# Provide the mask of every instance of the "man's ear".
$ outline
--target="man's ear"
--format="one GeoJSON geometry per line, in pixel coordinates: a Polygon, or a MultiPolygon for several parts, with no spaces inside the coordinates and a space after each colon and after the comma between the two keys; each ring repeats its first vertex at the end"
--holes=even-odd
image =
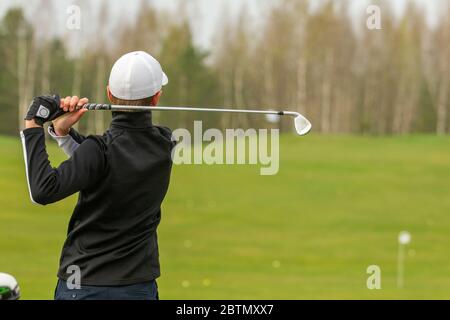
{"type": "Polygon", "coordinates": [[[153,106],[157,106],[161,97],[162,93],[162,90],[161,90],[155,94],[152,98],[151,105],[153,106]]]}
{"type": "Polygon", "coordinates": [[[110,90],[109,85],[107,85],[106,89],[108,98],[110,102],[111,104],[112,102],[112,94],[110,90]]]}

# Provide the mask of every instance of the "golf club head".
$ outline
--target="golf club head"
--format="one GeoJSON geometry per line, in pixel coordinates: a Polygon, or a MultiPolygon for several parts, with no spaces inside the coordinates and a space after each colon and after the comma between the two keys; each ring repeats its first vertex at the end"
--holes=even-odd
{"type": "Polygon", "coordinates": [[[294,120],[295,122],[295,128],[298,135],[303,136],[307,134],[311,131],[312,127],[312,125],[309,120],[308,120],[303,116],[301,114],[297,114],[294,120]]]}

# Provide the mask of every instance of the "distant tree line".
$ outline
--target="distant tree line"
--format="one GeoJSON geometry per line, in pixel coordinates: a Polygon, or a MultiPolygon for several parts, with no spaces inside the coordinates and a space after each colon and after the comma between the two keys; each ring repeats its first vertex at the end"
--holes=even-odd
{"type": "MultiPolygon", "coordinates": [[[[433,29],[426,23],[423,11],[410,1],[402,17],[396,17],[387,1],[376,1],[382,9],[382,30],[369,30],[366,26],[367,17],[363,11],[357,21],[349,13],[349,2],[325,0],[312,11],[309,0],[273,0],[277,3],[264,13],[263,23],[254,24],[245,8],[236,16],[226,16],[220,21],[209,52],[200,49],[194,43],[190,24],[181,6],[177,12],[161,12],[143,0],[133,23],[116,22],[114,36],[108,34],[101,22],[109,19],[107,1],[103,1],[99,17],[82,18],[84,20],[101,21],[91,31],[89,37],[79,31],[68,31],[61,37],[51,38],[52,32],[39,21],[28,21],[20,8],[9,10],[0,21],[0,134],[16,134],[21,127],[23,115],[33,95],[47,93],[87,96],[94,102],[106,102],[105,88],[111,66],[121,54],[134,50],[145,50],[158,57],[170,79],[170,85],[164,89],[162,105],[250,107],[299,111],[309,117],[314,125],[314,130],[325,134],[340,133],[383,135],[390,134],[430,133],[443,135],[449,133],[450,39],[450,19],[441,19],[433,29]]],[[[159,113],[154,112],[156,121],[172,127],[190,128],[194,120],[205,120],[205,127],[227,128],[232,127],[278,127],[285,132],[292,131],[292,125],[284,120],[277,124],[269,124],[264,117],[251,117],[244,115],[205,115],[186,113],[159,113]]],[[[91,133],[100,133],[107,127],[110,117],[108,113],[94,112],[83,119],[79,129],[91,133]]],[[[38,8],[41,17],[46,14],[50,18],[55,14],[52,2],[42,0],[38,8]]],[[[78,4],[88,13],[89,1],[79,0],[78,4]]],[[[444,4],[446,12],[450,15],[450,6],[444,4]]]]}

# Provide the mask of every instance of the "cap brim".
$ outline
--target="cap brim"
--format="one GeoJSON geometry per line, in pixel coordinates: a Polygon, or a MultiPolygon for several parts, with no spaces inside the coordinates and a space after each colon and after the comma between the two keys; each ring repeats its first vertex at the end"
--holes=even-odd
{"type": "Polygon", "coordinates": [[[166,86],[169,82],[169,80],[166,74],[163,72],[162,85],[162,86],[166,86]]]}

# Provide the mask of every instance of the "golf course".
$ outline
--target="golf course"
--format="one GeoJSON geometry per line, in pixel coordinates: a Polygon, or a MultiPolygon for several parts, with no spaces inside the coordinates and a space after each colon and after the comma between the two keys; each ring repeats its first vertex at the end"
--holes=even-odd
{"type": "MultiPolygon", "coordinates": [[[[385,137],[321,136],[315,134],[302,138],[292,135],[282,135],[280,147],[280,172],[274,176],[260,176],[259,166],[239,165],[186,165],[174,167],[170,188],[163,207],[163,218],[158,233],[162,275],[158,281],[160,299],[450,299],[450,147],[450,137],[419,136],[385,137]],[[404,288],[397,288],[398,233],[409,231],[412,238],[405,251],[404,288]],[[372,264],[381,268],[381,290],[368,290],[366,283],[369,276],[366,271],[372,264]]],[[[46,207],[33,205],[29,199],[20,137],[0,137],[0,204],[0,271],[15,275],[20,285],[23,299],[53,299],[59,257],[76,196],[46,207]]],[[[54,144],[49,147],[52,165],[57,166],[66,157],[54,144]]]]}

